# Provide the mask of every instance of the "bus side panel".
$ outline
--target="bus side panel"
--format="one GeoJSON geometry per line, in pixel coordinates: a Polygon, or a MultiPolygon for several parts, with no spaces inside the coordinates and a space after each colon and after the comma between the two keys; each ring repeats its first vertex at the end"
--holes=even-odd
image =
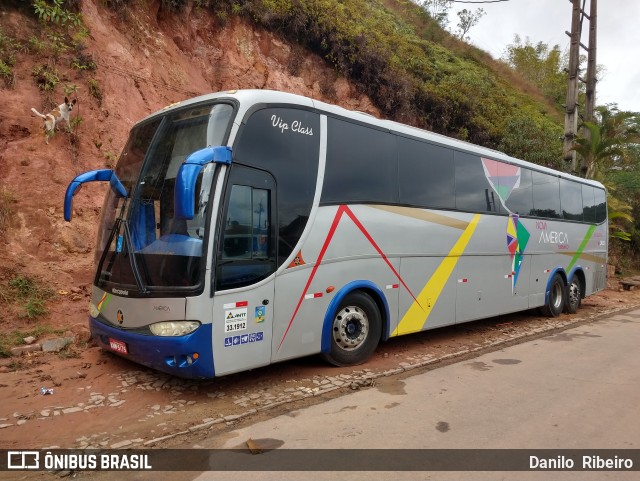
{"type": "Polygon", "coordinates": [[[455,298],[456,294],[455,271],[450,274],[437,270],[447,258],[443,256],[429,256],[417,257],[405,257],[401,261],[401,270],[402,278],[412,292],[402,287],[400,293],[400,317],[397,332],[391,334],[401,335],[451,324],[455,324],[455,298]]]}
{"type": "Polygon", "coordinates": [[[527,309],[529,305],[528,293],[529,285],[530,258],[526,255],[522,260],[515,285],[511,257],[507,254],[500,255],[468,255],[460,259],[458,264],[457,281],[456,314],[457,322],[465,322],[527,309]]]}
{"type": "MultiPolygon", "coordinates": [[[[272,361],[278,361],[320,352],[321,348],[323,323],[330,301],[347,284],[357,281],[366,281],[372,283],[383,293],[390,312],[390,323],[389,332],[396,328],[398,312],[398,301],[400,261],[391,251],[398,236],[396,229],[390,229],[377,210],[355,206],[334,206],[320,208],[304,244],[296,249],[300,252],[297,266],[290,266],[276,274],[276,298],[272,361]]],[[[383,333],[387,333],[387,326],[383,326],[383,333]]]]}
{"type": "Polygon", "coordinates": [[[551,220],[528,220],[528,226],[532,234],[530,239],[532,259],[530,307],[538,307],[544,305],[546,298],[546,289],[552,275],[556,272],[565,273],[568,282],[577,271],[581,271],[585,277],[585,283],[583,287],[586,297],[604,288],[606,284],[606,225],[594,226],[587,224],[570,223],[551,220]]]}
{"type": "MultiPolygon", "coordinates": [[[[352,282],[367,281],[375,285],[384,295],[389,311],[390,332],[394,329],[397,323],[398,303],[398,281],[387,264],[379,256],[360,259],[343,259],[338,262],[323,262],[313,275],[313,266],[291,268],[276,277],[276,288],[277,304],[273,329],[272,361],[279,361],[319,353],[321,349],[323,321],[331,300],[346,285],[352,282]],[[334,287],[334,291],[326,292],[328,287],[334,287]],[[305,288],[311,277],[309,287],[305,288]]],[[[398,259],[389,260],[397,272],[400,268],[398,259]]],[[[381,332],[386,332],[387,328],[384,324],[381,332]]],[[[380,312],[384,322],[385,312],[380,312]]]]}
{"type": "Polygon", "coordinates": [[[269,364],[271,359],[271,341],[273,317],[274,281],[274,275],[248,288],[217,292],[214,297],[213,309],[211,314],[212,324],[212,331],[213,353],[216,375],[224,375],[249,369],[269,364]]]}
{"type": "Polygon", "coordinates": [[[528,244],[528,233],[518,221],[506,216],[482,215],[477,227],[457,265],[456,319],[459,323],[528,309],[529,279],[530,263],[526,255],[528,244]],[[510,251],[510,247],[516,250],[510,251]]]}

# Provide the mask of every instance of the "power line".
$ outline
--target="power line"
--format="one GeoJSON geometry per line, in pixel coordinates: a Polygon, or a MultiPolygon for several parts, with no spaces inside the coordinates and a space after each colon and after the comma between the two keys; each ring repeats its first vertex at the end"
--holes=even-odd
{"type": "Polygon", "coordinates": [[[130,69],[125,68],[110,64],[99,60],[96,63],[100,66],[110,71],[110,73],[115,73],[125,77],[131,78],[135,81],[140,81],[151,85],[157,88],[169,90],[184,94],[191,97],[202,94],[202,92],[196,92],[184,89],[175,85],[171,85],[160,79],[155,79],[131,72],[130,69]]]}

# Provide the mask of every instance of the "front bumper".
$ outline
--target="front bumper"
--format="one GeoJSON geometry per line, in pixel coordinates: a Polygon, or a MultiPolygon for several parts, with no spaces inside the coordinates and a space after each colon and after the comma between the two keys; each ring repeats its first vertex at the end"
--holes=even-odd
{"type": "Polygon", "coordinates": [[[102,348],[132,361],[157,370],[180,377],[194,379],[215,377],[212,346],[212,324],[204,324],[188,335],[175,337],[163,337],[136,333],[114,327],[89,316],[89,324],[92,337],[102,348]],[[127,354],[115,351],[111,347],[110,338],[126,344],[127,354]]]}

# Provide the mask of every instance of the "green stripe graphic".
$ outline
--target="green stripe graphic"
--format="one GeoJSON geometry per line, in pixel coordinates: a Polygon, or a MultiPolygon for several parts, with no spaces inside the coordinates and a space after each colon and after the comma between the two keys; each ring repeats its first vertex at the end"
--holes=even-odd
{"type": "Polygon", "coordinates": [[[573,267],[578,260],[584,249],[591,238],[597,226],[593,225],[589,227],[589,228],[584,238],[577,251],[573,257],[566,270],[569,273],[573,267]]]}

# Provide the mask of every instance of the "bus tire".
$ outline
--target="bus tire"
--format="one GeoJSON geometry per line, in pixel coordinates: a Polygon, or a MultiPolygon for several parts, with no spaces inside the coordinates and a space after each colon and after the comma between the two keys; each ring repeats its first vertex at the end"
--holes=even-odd
{"type": "Polygon", "coordinates": [[[581,304],[582,290],[581,280],[575,274],[572,280],[567,287],[566,300],[564,310],[567,313],[573,314],[577,312],[581,304]]]}
{"type": "Polygon", "coordinates": [[[346,295],[338,307],[331,326],[331,336],[330,352],[322,354],[324,358],[330,363],[337,366],[344,366],[360,364],[368,360],[375,350],[381,337],[382,322],[380,312],[374,300],[367,294],[361,291],[355,291],[346,295]]]}
{"type": "Polygon", "coordinates": [[[551,280],[547,302],[541,309],[544,316],[551,317],[557,317],[562,313],[565,306],[565,296],[567,291],[562,277],[560,274],[556,273],[551,280]]]}

